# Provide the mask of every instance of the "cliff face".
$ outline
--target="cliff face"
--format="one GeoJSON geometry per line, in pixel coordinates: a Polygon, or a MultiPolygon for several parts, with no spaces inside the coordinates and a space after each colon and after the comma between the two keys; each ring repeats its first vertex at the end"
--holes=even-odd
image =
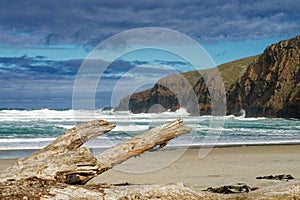
{"type": "Polygon", "coordinates": [[[181,106],[187,108],[192,108],[192,105],[197,105],[191,101],[194,101],[189,98],[189,94],[193,94],[193,89],[190,84],[185,77],[181,74],[173,74],[175,75],[168,76],[159,80],[152,88],[141,92],[135,93],[126,97],[121,100],[119,105],[115,110],[129,110],[134,113],[151,112],[162,112],[168,110],[175,111],[181,107],[181,106]]]}
{"type": "Polygon", "coordinates": [[[289,117],[300,118],[300,40],[300,35],[292,39],[279,42],[268,47],[264,52],[253,64],[249,65],[246,72],[240,79],[233,90],[228,95],[228,113],[237,113],[241,108],[247,111],[246,112],[247,116],[257,116],[280,117],[289,117]]]}
{"type": "Polygon", "coordinates": [[[149,112],[161,112],[165,110],[165,109],[169,109],[172,111],[178,110],[179,106],[178,99],[177,99],[175,94],[166,87],[162,85],[158,84],[154,84],[156,85],[151,89],[147,90],[143,92],[133,94],[130,98],[129,101],[129,110],[136,112],[134,113],[149,112]]]}
{"type": "MultiPolygon", "coordinates": [[[[234,114],[239,115],[242,108],[246,111],[247,116],[289,117],[300,118],[300,39],[300,35],[292,39],[279,42],[268,47],[262,55],[250,57],[222,65],[218,67],[224,82],[225,89],[227,93],[227,114],[234,114]]],[[[174,111],[180,107],[185,107],[190,113],[195,114],[200,111],[201,115],[211,115],[211,97],[205,81],[201,75],[205,74],[208,71],[194,71],[186,73],[172,75],[158,81],[154,87],[145,91],[133,94],[121,100],[117,110],[130,110],[135,113],[146,112],[154,112],[168,110],[174,111]]]]}

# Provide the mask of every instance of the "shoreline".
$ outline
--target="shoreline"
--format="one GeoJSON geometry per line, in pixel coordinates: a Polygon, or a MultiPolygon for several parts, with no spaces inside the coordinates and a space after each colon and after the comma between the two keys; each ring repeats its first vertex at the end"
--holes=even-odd
{"type": "MultiPolygon", "coordinates": [[[[210,144],[206,144],[202,145],[202,144],[180,145],[169,145],[160,150],[162,151],[178,150],[185,149],[183,150],[192,149],[206,149],[223,148],[227,148],[246,147],[250,147],[271,146],[287,146],[300,145],[300,141],[295,141],[297,142],[281,142],[275,143],[277,142],[271,143],[221,143],[212,145],[210,144]]],[[[17,159],[25,157],[30,155],[37,151],[43,149],[41,148],[20,148],[16,149],[0,149],[0,160],[5,159],[17,159]]],[[[96,154],[104,151],[114,146],[107,146],[105,147],[88,147],[92,153],[96,154]]],[[[154,150],[149,150],[152,151],[156,151],[157,149],[158,148],[154,148],[154,150]]]]}
{"type": "MultiPolygon", "coordinates": [[[[211,187],[241,183],[245,183],[250,186],[262,188],[284,183],[283,181],[261,180],[257,180],[256,177],[260,176],[286,174],[290,174],[294,177],[296,182],[300,180],[300,144],[296,145],[270,145],[248,146],[222,147],[216,147],[211,150],[208,155],[202,158],[199,157],[199,148],[179,149],[167,149],[163,150],[146,152],[139,157],[132,158],[91,180],[89,184],[98,183],[107,183],[116,184],[120,183],[141,184],[166,183],[176,183],[180,182],[198,191],[211,187]]],[[[18,159],[0,159],[0,171],[1,171],[14,164],[18,159]]]]}

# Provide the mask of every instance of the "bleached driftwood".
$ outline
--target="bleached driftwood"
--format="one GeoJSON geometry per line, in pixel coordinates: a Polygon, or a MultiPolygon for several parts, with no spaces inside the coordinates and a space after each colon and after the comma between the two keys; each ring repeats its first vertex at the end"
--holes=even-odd
{"type": "MultiPolygon", "coordinates": [[[[19,196],[18,194],[24,195],[24,191],[31,193],[31,197],[37,198],[37,196],[47,194],[52,190],[57,191],[68,189],[70,184],[84,184],[91,179],[118,164],[130,158],[138,155],[158,145],[163,146],[171,139],[177,137],[182,134],[190,132],[192,130],[183,124],[181,118],[152,129],[146,132],[101,153],[95,157],[88,149],[80,146],[90,139],[107,132],[116,126],[102,120],[97,120],[83,123],[71,129],[58,138],[52,143],[43,149],[26,158],[19,160],[16,165],[9,168],[0,175],[0,189],[2,189],[2,199],[7,197],[11,198],[19,196]],[[28,187],[21,187],[25,185],[29,186],[31,192],[27,191],[28,187]]],[[[78,186],[73,186],[79,188],[84,189],[78,186]]]]}
{"type": "Polygon", "coordinates": [[[76,169],[80,172],[87,173],[91,170],[89,166],[96,166],[97,161],[87,148],[78,148],[83,144],[90,139],[94,138],[99,135],[106,133],[113,129],[116,126],[104,120],[95,120],[91,121],[85,122],[67,131],[46,147],[23,159],[18,160],[17,164],[7,169],[4,173],[0,175],[0,179],[4,181],[8,179],[13,179],[18,180],[33,177],[50,180],[57,180],[56,176],[61,172],[76,169]]]}
{"type": "Polygon", "coordinates": [[[97,155],[96,157],[98,161],[98,165],[102,171],[109,169],[118,164],[132,157],[140,155],[140,154],[157,146],[160,148],[164,147],[167,143],[170,140],[177,137],[182,134],[190,132],[191,128],[188,127],[183,124],[181,119],[176,120],[154,128],[147,131],[128,140],[97,155]]]}
{"type": "MultiPolygon", "coordinates": [[[[132,157],[139,155],[144,152],[153,148],[158,145],[164,145],[170,140],[177,137],[182,134],[190,132],[191,128],[188,127],[183,124],[181,119],[176,120],[162,125],[147,131],[144,133],[134,137],[125,142],[121,143],[99,154],[95,157],[85,149],[79,149],[67,155],[62,159],[67,160],[68,170],[61,170],[56,173],[55,179],[60,182],[64,182],[70,184],[84,184],[91,179],[118,164],[123,162],[132,157]],[[84,155],[84,159],[83,157],[78,155],[84,155]],[[75,165],[71,163],[78,163],[75,165]]],[[[58,164],[61,164],[61,160],[58,164]]]]}

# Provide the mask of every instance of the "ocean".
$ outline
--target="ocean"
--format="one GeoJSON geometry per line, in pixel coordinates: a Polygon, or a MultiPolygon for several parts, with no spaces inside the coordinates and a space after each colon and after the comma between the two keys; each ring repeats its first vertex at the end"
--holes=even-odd
{"type": "Polygon", "coordinates": [[[97,111],[79,110],[60,110],[41,109],[37,110],[0,110],[0,158],[14,158],[27,156],[33,152],[44,147],[67,130],[75,126],[79,123],[87,120],[100,119],[106,120],[117,125],[115,129],[84,144],[93,151],[101,151],[106,149],[130,138],[148,129],[178,118],[182,118],[185,124],[192,128],[192,132],[181,136],[169,142],[168,148],[183,148],[205,146],[224,146],[289,144],[300,143],[300,121],[296,119],[268,118],[247,118],[243,115],[238,117],[232,116],[226,116],[221,119],[210,116],[192,116],[187,113],[185,109],[181,109],[175,112],[166,112],[158,114],[150,113],[133,114],[125,111],[120,112],[95,110],[97,111]],[[218,120],[218,126],[215,125],[218,120]]]}

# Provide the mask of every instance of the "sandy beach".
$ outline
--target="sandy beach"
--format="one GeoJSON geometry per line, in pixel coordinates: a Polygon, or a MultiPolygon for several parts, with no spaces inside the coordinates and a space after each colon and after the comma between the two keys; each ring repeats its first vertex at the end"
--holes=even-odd
{"type": "Polygon", "coordinates": [[[282,174],[291,174],[296,179],[300,179],[300,145],[283,145],[279,146],[253,146],[237,147],[215,148],[203,159],[199,159],[199,149],[189,149],[184,152],[181,150],[174,150],[154,152],[147,153],[140,157],[129,160],[120,165],[114,169],[110,170],[96,178],[93,182],[97,182],[120,183],[124,182],[140,184],[145,183],[170,183],[181,182],[195,189],[204,189],[210,186],[217,186],[241,183],[245,183],[252,187],[259,186],[257,187],[272,185],[279,183],[282,181],[262,180],[257,180],[256,177],[259,176],[282,174]],[[171,164],[170,161],[176,159],[177,156],[179,158],[171,164]]]}
{"type": "MultiPolygon", "coordinates": [[[[148,152],[139,157],[131,159],[104,173],[91,181],[90,184],[95,183],[122,183],[126,182],[134,184],[155,183],[174,183],[181,182],[188,186],[197,190],[201,190],[211,186],[215,187],[225,185],[241,183],[245,183],[252,187],[263,187],[282,183],[282,181],[264,180],[257,180],[256,177],[259,176],[285,174],[291,174],[296,180],[300,180],[300,145],[272,145],[270,146],[251,146],[237,147],[215,148],[204,158],[199,159],[199,149],[192,149],[184,150],[180,149],[168,150],[163,150],[152,152],[148,152]]],[[[0,162],[0,169],[1,171],[10,166],[17,161],[14,159],[2,159],[0,162]]]]}

